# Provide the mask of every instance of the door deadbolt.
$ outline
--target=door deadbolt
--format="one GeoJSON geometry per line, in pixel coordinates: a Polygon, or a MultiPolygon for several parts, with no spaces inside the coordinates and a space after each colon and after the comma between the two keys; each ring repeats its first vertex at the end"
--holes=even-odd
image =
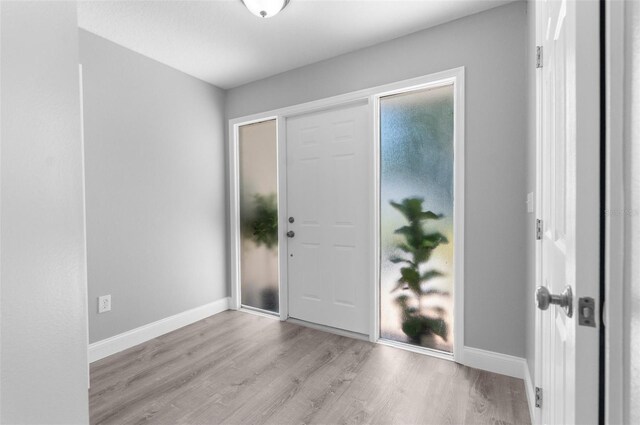
{"type": "Polygon", "coordinates": [[[294,223],[295,220],[294,217],[289,217],[288,220],[289,223],[294,223]]]}

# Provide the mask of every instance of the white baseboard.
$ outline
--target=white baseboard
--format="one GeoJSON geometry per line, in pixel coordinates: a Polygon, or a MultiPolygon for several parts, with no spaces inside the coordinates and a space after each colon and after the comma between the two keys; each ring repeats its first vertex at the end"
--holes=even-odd
{"type": "Polygon", "coordinates": [[[524,367],[524,381],[527,399],[529,408],[531,423],[536,425],[535,416],[535,392],[534,388],[535,386],[530,373],[529,367],[527,362],[525,360],[524,367]]]}
{"type": "Polygon", "coordinates": [[[97,342],[89,344],[88,353],[89,362],[91,363],[162,335],[216,314],[229,309],[230,298],[227,297],[213,302],[154,322],[97,342]]]}
{"type": "Polygon", "coordinates": [[[534,384],[532,380],[526,359],[514,356],[502,354],[480,349],[468,347],[464,347],[464,364],[467,366],[492,372],[524,380],[525,390],[532,424],[535,424],[535,397],[534,384]]]}
{"type": "Polygon", "coordinates": [[[470,347],[464,347],[463,363],[467,366],[517,378],[524,379],[524,367],[527,365],[525,359],[513,356],[470,347]]]}

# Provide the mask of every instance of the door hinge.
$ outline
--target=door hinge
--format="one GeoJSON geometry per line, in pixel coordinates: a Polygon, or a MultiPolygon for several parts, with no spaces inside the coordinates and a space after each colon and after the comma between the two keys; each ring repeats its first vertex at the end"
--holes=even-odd
{"type": "Polygon", "coordinates": [[[540,240],[542,239],[542,235],[543,229],[542,231],[543,224],[541,219],[536,219],[536,227],[535,232],[536,240],[540,240]]]}
{"type": "Polygon", "coordinates": [[[536,68],[542,68],[543,66],[543,46],[536,46],[536,68]]]}
{"type": "Polygon", "coordinates": [[[542,388],[538,387],[536,387],[535,390],[535,407],[538,408],[542,408],[543,396],[542,388]]]}

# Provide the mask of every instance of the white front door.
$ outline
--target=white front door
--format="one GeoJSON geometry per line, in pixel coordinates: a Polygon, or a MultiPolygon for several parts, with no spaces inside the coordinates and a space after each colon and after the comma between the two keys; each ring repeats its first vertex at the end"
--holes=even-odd
{"type": "Polygon", "coordinates": [[[289,237],[288,242],[288,272],[289,316],[297,319],[364,334],[369,332],[370,274],[372,267],[368,260],[372,242],[370,238],[370,183],[368,178],[371,146],[367,105],[359,105],[319,112],[287,119],[286,129],[287,151],[287,207],[289,237]]]}
{"type": "Polygon", "coordinates": [[[538,152],[539,216],[542,220],[542,232],[538,255],[538,288],[536,295],[538,304],[536,350],[536,385],[542,389],[542,400],[537,422],[545,424],[596,424],[598,419],[599,286],[598,282],[599,264],[599,143],[598,3],[569,0],[546,0],[536,4],[537,39],[542,48],[542,67],[538,75],[539,148],[538,152]],[[587,313],[589,323],[579,324],[580,313],[587,313]],[[581,297],[588,308],[595,307],[593,311],[586,311],[580,302],[581,297]]]}

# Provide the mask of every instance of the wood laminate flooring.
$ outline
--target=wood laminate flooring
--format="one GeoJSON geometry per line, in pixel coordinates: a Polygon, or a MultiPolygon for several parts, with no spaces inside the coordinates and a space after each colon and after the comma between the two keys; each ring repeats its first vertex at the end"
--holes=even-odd
{"type": "Polygon", "coordinates": [[[92,424],[360,424],[530,424],[523,381],[462,366],[455,363],[382,345],[336,335],[243,312],[226,311],[91,364],[90,415],[92,424]]]}

